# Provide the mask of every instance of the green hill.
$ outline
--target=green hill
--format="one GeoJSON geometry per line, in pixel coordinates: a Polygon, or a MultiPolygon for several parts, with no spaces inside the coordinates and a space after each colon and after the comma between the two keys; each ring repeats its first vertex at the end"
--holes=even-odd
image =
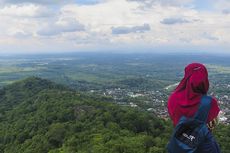
{"type": "Polygon", "coordinates": [[[68,88],[60,85],[58,85],[48,80],[43,79],[34,77],[31,77],[24,80],[19,81],[13,84],[7,86],[2,89],[0,89],[0,112],[2,113],[9,109],[11,109],[23,101],[31,99],[32,100],[34,99],[34,95],[35,96],[40,92],[44,90],[55,89],[64,90],[68,90],[68,88]]]}
{"type": "Polygon", "coordinates": [[[17,82],[11,85],[7,86],[0,90],[0,107],[1,111],[0,118],[0,152],[9,153],[43,153],[48,152],[72,153],[76,152],[81,153],[124,153],[165,152],[164,148],[169,135],[168,126],[166,122],[144,112],[126,107],[122,107],[106,101],[104,97],[94,97],[75,92],[67,88],[49,81],[38,78],[30,78],[17,82]]]}
{"type": "MultiPolygon", "coordinates": [[[[160,119],[149,113],[136,109],[117,105],[112,103],[105,97],[94,96],[74,91],[68,88],[43,79],[32,77],[15,83],[0,89],[0,152],[3,153],[166,153],[165,146],[170,136],[172,128],[170,122],[160,119]]],[[[217,137],[220,142],[224,153],[228,153],[230,149],[227,143],[229,142],[229,127],[224,126],[220,126],[216,132],[217,137]]]]}

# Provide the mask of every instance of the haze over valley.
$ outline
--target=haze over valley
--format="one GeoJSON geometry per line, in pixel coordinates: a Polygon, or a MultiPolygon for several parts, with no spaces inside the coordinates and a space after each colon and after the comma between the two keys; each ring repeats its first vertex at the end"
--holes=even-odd
{"type": "Polygon", "coordinates": [[[230,98],[229,94],[230,90],[230,67],[229,56],[219,55],[218,56],[205,54],[185,54],[181,53],[175,54],[137,53],[134,54],[128,53],[121,54],[117,53],[74,53],[70,54],[53,54],[1,56],[0,61],[1,66],[0,71],[0,86],[3,87],[18,80],[33,76],[51,80],[57,83],[65,85],[75,90],[83,92],[92,95],[98,95],[111,98],[113,102],[126,106],[135,107],[154,113],[163,118],[167,118],[168,116],[166,107],[167,99],[171,91],[175,88],[177,84],[183,76],[183,68],[188,64],[192,62],[199,62],[204,63],[207,67],[209,72],[210,86],[209,94],[214,95],[217,97],[222,109],[220,121],[226,124],[230,123],[230,98]]]}

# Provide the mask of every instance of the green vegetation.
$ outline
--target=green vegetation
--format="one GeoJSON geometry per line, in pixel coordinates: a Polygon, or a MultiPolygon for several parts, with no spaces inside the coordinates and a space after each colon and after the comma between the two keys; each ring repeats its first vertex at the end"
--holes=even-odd
{"type": "Polygon", "coordinates": [[[78,90],[82,90],[78,83],[83,84],[90,85],[89,89],[93,88],[101,90],[100,89],[120,86],[118,87],[132,88],[136,80],[144,84],[139,84],[140,87],[151,90],[152,89],[158,89],[171,84],[177,79],[177,73],[180,69],[182,65],[178,62],[174,64],[166,57],[159,55],[131,55],[115,54],[111,56],[110,54],[80,54],[53,55],[38,55],[34,56],[32,55],[0,57],[0,87],[7,85],[11,82],[31,76],[35,76],[53,80],[56,82],[67,85],[78,90]],[[128,80],[132,80],[126,84],[122,84],[128,80]],[[151,86],[152,81],[157,86],[151,86]],[[166,61],[170,63],[165,63],[166,61]]]}
{"type": "Polygon", "coordinates": [[[43,153],[45,152],[54,153],[58,152],[63,153],[73,153],[71,152],[86,153],[90,152],[97,153],[143,153],[147,152],[156,153],[165,153],[165,145],[170,135],[170,124],[167,122],[145,112],[127,107],[121,107],[110,102],[104,97],[94,97],[75,92],[65,87],[53,83],[49,81],[33,77],[22,81],[17,82],[0,90],[0,106],[1,110],[0,119],[0,152],[9,153],[43,153]]]}
{"type": "Polygon", "coordinates": [[[3,57],[0,57],[0,88],[13,82],[27,77],[34,76],[45,78],[81,91],[92,90],[90,89],[100,90],[119,87],[131,90],[135,89],[142,90],[160,90],[170,85],[177,83],[183,75],[183,70],[184,66],[191,62],[197,61],[206,64],[208,68],[210,80],[214,85],[221,84],[221,88],[217,87],[216,91],[220,91],[225,84],[228,84],[229,80],[229,57],[225,56],[221,57],[217,56],[207,55],[174,54],[118,54],[96,53],[75,53],[77,54],[41,55],[19,55],[3,57]]]}
{"type": "MultiPolygon", "coordinates": [[[[170,122],[156,117],[152,114],[137,109],[121,106],[111,103],[109,98],[92,95],[87,95],[83,93],[74,91],[61,85],[58,85],[50,81],[34,77],[19,81],[0,90],[0,152],[5,153],[95,153],[166,153],[165,147],[168,141],[172,131],[172,127],[170,122]]],[[[224,153],[228,153],[230,149],[229,145],[230,137],[229,133],[230,127],[221,125],[216,129],[215,134],[224,153]]]]}
{"type": "Polygon", "coordinates": [[[216,138],[218,143],[219,143],[222,153],[228,153],[230,152],[230,148],[229,144],[230,140],[230,135],[229,130],[230,132],[230,126],[228,125],[229,126],[223,125],[217,125],[219,126],[215,129],[214,134],[216,138]]]}

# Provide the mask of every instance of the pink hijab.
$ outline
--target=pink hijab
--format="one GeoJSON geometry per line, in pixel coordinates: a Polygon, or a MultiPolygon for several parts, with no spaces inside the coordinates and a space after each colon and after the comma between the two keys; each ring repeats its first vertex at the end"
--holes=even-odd
{"type": "MultiPolygon", "coordinates": [[[[184,115],[188,117],[192,117],[196,112],[199,106],[200,101],[202,96],[207,94],[209,87],[208,73],[207,70],[203,64],[197,63],[193,63],[188,65],[185,69],[185,73],[184,77],[169,98],[168,103],[168,111],[171,118],[173,122],[174,126],[178,123],[179,119],[184,115]]],[[[212,99],[211,108],[208,117],[208,122],[214,120],[212,119],[216,118],[220,110],[217,104],[217,102],[215,98],[212,99]]]]}

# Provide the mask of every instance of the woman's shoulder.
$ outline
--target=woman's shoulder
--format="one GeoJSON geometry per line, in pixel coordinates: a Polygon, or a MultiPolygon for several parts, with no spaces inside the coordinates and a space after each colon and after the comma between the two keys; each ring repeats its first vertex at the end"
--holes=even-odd
{"type": "Polygon", "coordinates": [[[211,103],[212,101],[212,105],[218,105],[218,101],[216,97],[212,96],[210,96],[212,99],[211,103]]]}
{"type": "Polygon", "coordinates": [[[220,110],[218,102],[219,101],[215,98],[217,97],[211,96],[212,99],[211,104],[211,108],[209,112],[208,119],[208,121],[212,121],[214,119],[218,116],[220,110]]]}

